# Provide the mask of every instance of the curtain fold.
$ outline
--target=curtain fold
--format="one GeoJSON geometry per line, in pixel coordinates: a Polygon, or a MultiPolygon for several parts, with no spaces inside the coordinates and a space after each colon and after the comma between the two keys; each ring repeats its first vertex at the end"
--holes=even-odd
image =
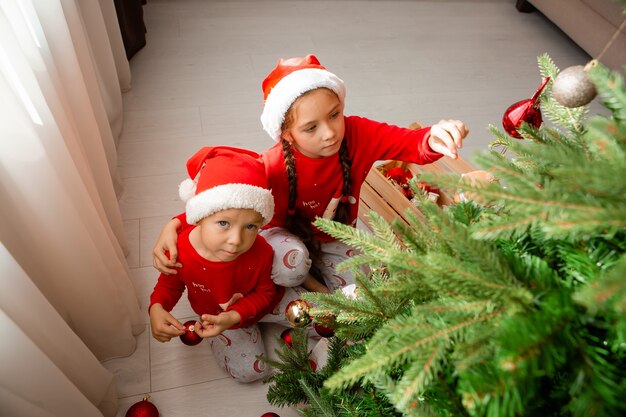
{"type": "Polygon", "coordinates": [[[135,336],[145,328],[126,262],[126,241],[117,198],[116,145],[122,126],[122,89],[129,87],[130,77],[119,79],[129,67],[119,63],[121,35],[111,33],[111,4],[102,8],[103,0],[0,0],[0,208],[0,268],[0,327],[4,336],[0,342],[0,414],[4,414],[6,404],[20,411],[8,415],[68,416],[115,415],[117,398],[111,374],[99,362],[103,360],[132,354],[136,345],[135,336]],[[16,379],[16,363],[28,372],[28,380],[16,379]]]}

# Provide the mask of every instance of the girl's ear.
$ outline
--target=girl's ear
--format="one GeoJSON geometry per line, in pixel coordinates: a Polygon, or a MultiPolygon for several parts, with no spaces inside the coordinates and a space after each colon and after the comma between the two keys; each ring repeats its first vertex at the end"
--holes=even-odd
{"type": "Polygon", "coordinates": [[[282,131],[281,138],[291,145],[293,144],[293,138],[289,130],[285,132],[283,132],[282,131]]]}

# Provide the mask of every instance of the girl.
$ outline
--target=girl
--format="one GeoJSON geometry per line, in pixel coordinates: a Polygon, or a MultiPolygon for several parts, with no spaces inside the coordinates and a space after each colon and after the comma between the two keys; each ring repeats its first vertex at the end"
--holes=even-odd
{"type": "MultiPolygon", "coordinates": [[[[310,290],[331,291],[352,283],[355,279],[349,271],[339,275],[335,270],[336,264],[353,255],[353,249],[314,228],[311,223],[316,217],[324,217],[355,226],[357,217],[360,188],[375,161],[392,159],[421,164],[432,163],[445,155],[455,159],[468,130],[462,122],[455,120],[441,121],[431,127],[413,130],[343,114],[346,89],[342,80],[322,66],[314,55],[281,60],[262,83],[265,101],[261,121],[264,129],[277,143],[263,154],[270,187],[276,203],[273,219],[261,233],[275,250],[272,274],[273,282],[285,286],[301,285],[310,290]]],[[[153,249],[153,265],[164,273],[175,273],[175,267],[181,266],[176,261],[176,233],[187,222],[180,216],[167,223],[153,249]],[[170,253],[170,260],[163,254],[167,249],[170,253]]]]}

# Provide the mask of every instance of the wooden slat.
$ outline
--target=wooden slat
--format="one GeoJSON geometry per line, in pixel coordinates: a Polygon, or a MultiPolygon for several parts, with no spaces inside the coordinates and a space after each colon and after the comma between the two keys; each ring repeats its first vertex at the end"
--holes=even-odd
{"type": "MultiPolygon", "coordinates": [[[[369,225],[367,215],[370,211],[374,211],[381,215],[388,223],[397,218],[402,219],[405,223],[404,214],[408,208],[423,217],[422,213],[407,199],[405,195],[390,182],[381,171],[386,171],[392,168],[397,167],[408,169],[413,175],[419,177],[421,172],[444,173],[455,173],[460,174],[476,170],[471,164],[460,157],[456,160],[445,157],[433,163],[425,165],[420,165],[398,161],[387,161],[371,169],[362,187],[360,198],[359,217],[363,222],[369,225]]],[[[448,205],[453,203],[454,190],[440,190],[439,205],[448,205]]]]}

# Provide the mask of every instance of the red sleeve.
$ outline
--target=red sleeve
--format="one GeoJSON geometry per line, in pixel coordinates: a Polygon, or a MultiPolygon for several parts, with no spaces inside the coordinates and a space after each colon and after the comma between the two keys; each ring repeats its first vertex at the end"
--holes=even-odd
{"type": "Polygon", "coordinates": [[[352,143],[356,143],[353,150],[371,161],[384,160],[397,160],[416,163],[421,165],[428,164],[440,159],[443,155],[432,150],[428,144],[428,140],[430,136],[430,126],[415,130],[379,122],[356,116],[348,116],[346,120],[346,136],[350,138],[352,143]]]}
{"type": "Polygon", "coordinates": [[[237,311],[241,317],[241,322],[232,328],[246,327],[255,323],[266,314],[270,312],[273,307],[282,296],[279,292],[278,288],[271,279],[271,269],[273,257],[273,251],[263,238],[259,237],[260,242],[255,245],[259,250],[250,257],[255,262],[261,264],[256,277],[249,278],[256,281],[252,291],[231,306],[227,310],[237,311]]]}
{"type": "Polygon", "coordinates": [[[178,277],[178,274],[170,275],[160,274],[157,282],[150,297],[150,305],[147,312],[149,312],[152,305],[159,302],[167,312],[171,311],[174,307],[184,292],[185,286],[184,282],[178,277]]]}
{"type": "Polygon", "coordinates": [[[194,226],[187,223],[186,216],[186,212],[184,212],[180,214],[173,217],[173,219],[178,219],[181,223],[181,231],[187,228],[187,227],[194,226]]]}

